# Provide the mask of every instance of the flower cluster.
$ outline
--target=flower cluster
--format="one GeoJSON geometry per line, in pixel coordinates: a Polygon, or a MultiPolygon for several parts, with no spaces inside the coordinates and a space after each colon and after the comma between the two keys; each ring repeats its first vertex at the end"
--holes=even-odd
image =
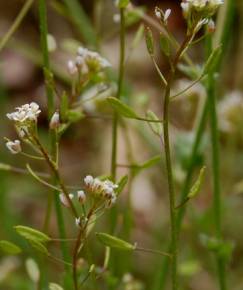
{"type": "Polygon", "coordinates": [[[68,63],[68,70],[71,75],[76,75],[79,71],[81,74],[96,73],[97,73],[106,68],[111,66],[111,64],[105,58],[101,57],[99,53],[92,51],[82,47],[78,47],[77,55],[75,61],[71,61],[71,59],[68,63]]]}
{"type": "Polygon", "coordinates": [[[89,175],[84,178],[85,189],[86,187],[87,192],[98,198],[102,198],[105,199],[107,207],[112,206],[116,201],[116,195],[115,191],[118,187],[118,185],[109,180],[101,181],[101,180],[97,178],[93,178],[93,176],[89,175]]]}
{"type": "Polygon", "coordinates": [[[23,123],[31,121],[37,121],[37,118],[41,111],[38,104],[34,102],[29,103],[31,104],[27,104],[20,106],[22,107],[17,107],[15,112],[9,113],[7,115],[8,118],[18,123],[23,123]]]}
{"type": "Polygon", "coordinates": [[[216,13],[217,9],[225,2],[222,0],[182,0],[181,5],[183,12],[184,17],[187,19],[188,24],[189,28],[195,28],[197,24],[201,21],[203,21],[203,24],[207,23],[206,19],[207,20],[209,19],[216,13]]]}

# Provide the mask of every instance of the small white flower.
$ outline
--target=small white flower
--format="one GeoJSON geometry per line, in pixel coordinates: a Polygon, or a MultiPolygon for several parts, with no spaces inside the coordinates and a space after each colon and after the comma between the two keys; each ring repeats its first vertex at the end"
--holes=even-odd
{"type": "Polygon", "coordinates": [[[155,15],[160,21],[162,18],[162,14],[159,8],[157,6],[155,9],[155,15]]]}
{"type": "Polygon", "coordinates": [[[83,204],[86,200],[86,195],[84,191],[82,190],[81,190],[77,192],[77,196],[80,203],[83,204]]]}
{"type": "MultiPolygon", "coordinates": [[[[65,194],[64,193],[60,193],[59,196],[59,198],[62,204],[66,207],[70,207],[69,201],[68,200],[65,194]]],[[[70,201],[71,200],[72,200],[74,196],[73,194],[69,194],[70,201]]]]}
{"type": "Polygon", "coordinates": [[[6,144],[6,146],[12,154],[17,154],[22,151],[20,142],[19,140],[15,140],[13,141],[8,141],[6,144]]]}
{"type": "Polygon", "coordinates": [[[38,104],[34,102],[29,103],[31,104],[27,104],[20,106],[22,107],[17,107],[15,112],[9,113],[7,115],[8,118],[16,122],[22,123],[26,121],[37,121],[37,118],[41,111],[38,104]]]}
{"type": "Polygon", "coordinates": [[[78,71],[78,70],[75,64],[72,60],[69,60],[67,64],[67,68],[70,75],[75,75],[78,71]]]}
{"type": "Polygon", "coordinates": [[[55,112],[52,117],[49,124],[50,129],[57,129],[59,127],[60,123],[60,117],[58,112],[55,112]]]}
{"type": "Polygon", "coordinates": [[[172,10],[171,12],[171,9],[167,9],[164,14],[164,22],[166,23],[168,19],[171,14],[172,10]]]}
{"type": "Polygon", "coordinates": [[[215,23],[211,18],[209,22],[208,23],[208,27],[207,25],[208,31],[209,33],[213,33],[215,30],[215,23]]]}
{"type": "Polygon", "coordinates": [[[89,186],[93,185],[94,180],[93,176],[89,175],[87,175],[84,179],[84,181],[85,185],[89,187],[89,186]]]}
{"type": "Polygon", "coordinates": [[[75,219],[75,223],[77,227],[79,227],[81,222],[81,221],[80,217],[76,218],[75,219]]]}

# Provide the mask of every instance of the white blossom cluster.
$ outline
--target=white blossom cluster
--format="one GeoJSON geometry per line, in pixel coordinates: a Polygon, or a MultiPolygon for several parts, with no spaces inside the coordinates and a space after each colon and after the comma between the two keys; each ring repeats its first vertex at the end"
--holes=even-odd
{"type": "Polygon", "coordinates": [[[19,123],[23,123],[29,121],[37,121],[37,118],[41,111],[38,104],[34,102],[29,103],[31,104],[27,104],[20,106],[22,107],[17,107],[15,112],[9,113],[8,112],[7,116],[9,119],[19,123]]]}
{"type": "Polygon", "coordinates": [[[70,60],[69,62],[68,60],[68,70],[71,75],[76,75],[79,71],[81,74],[96,73],[106,68],[111,66],[111,65],[107,59],[103,58],[99,53],[86,49],[88,48],[79,47],[77,53],[77,55],[75,61],[70,60]]]}
{"type": "Polygon", "coordinates": [[[187,19],[189,27],[192,27],[196,25],[201,21],[201,25],[206,24],[211,17],[215,14],[217,10],[224,2],[223,0],[182,0],[181,5],[183,12],[184,17],[187,19]]]}
{"type": "Polygon", "coordinates": [[[87,191],[97,197],[100,197],[105,199],[108,207],[112,205],[116,202],[116,195],[115,191],[118,187],[118,185],[109,180],[101,181],[101,180],[90,175],[89,175],[84,178],[84,183],[87,191]]]}

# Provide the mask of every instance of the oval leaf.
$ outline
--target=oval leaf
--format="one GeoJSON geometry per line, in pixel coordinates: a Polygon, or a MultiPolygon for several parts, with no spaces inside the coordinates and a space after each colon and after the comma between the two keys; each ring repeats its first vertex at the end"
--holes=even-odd
{"type": "Polygon", "coordinates": [[[14,227],[18,234],[27,239],[28,240],[32,241],[45,242],[51,241],[51,238],[47,236],[47,235],[42,232],[37,230],[30,227],[19,225],[14,227]]]}
{"type": "Polygon", "coordinates": [[[122,192],[128,181],[128,176],[127,175],[123,176],[119,181],[118,184],[118,188],[116,190],[116,194],[118,195],[122,192]]]}
{"type": "MultiPolygon", "coordinates": [[[[163,132],[162,126],[161,123],[157,122],[148,122],[153,132],[157,135],[161,136],[163,132]]],[[[147,117],[147,119],[155,121],[159,121],[159,119],[154,112],[150,111],[148,111],[146,115],[147,117]]]]}
{"type": "Polygon", "coordinates": [[[21,248],[16,245],[13,243],[5,240],[1,240],[0,243],[0,250],[5,253],[8,254],[12,255],[16,255],[22,252],[21,248]]]}
{"type": "Polygon", "coordinates": [[[115,111],[124,117],[133,119],[137,119],[138,117],[136,113],[127,105],[122,102],[116,98],[112,97],[107,98],[108,101],[111,105],[115,111]]]}
{"type": "Polygon", "coordinates": [[[63,290],[63,288],[59,285],[55,283],[49,283],[49,290],[63,290]]]}
{"type": "Polygon", "coordinates": [[[30,258],[28,258],[25,263],[26,269],[29,276],[32,281],[36,283],[39,281],[40,276],[40,272],[37,264],[34,259],[30,258]]]}
{"type": "Polygon", "coordinates": [[[49,253],[47,249],[41,242],[36,240],[37,241],[33,240],[29,240],[30,245],[36,250],[42,253],[43,254],[48,256],[49,254],[49,253]]]}
{"type": "Polygon", "coordinates": [[[125,251],[131,251],[135,250],[135,246],[125,241],[118,238],[105,233],[96,233],[96,235],[101,243],[106,246],[113,248],[114,248],[125,251]]]}
{"type": "Polygon", "coordinates": [[[200,191],[201,187],[205,174],[205,170],[206,166],[202,167],[197,178],[197,179],[191,188],[189,193],[187,197],[190,199],[195,197],[198,193],[200,191]]]}
{"type": "Polygon", "coordinates": [[[206,74],[207,74],[212,71],[214,71],[215,67],[217,66],[219,57],[222,52],[222,48],[223,47],[219,46],[217,48],[213,50],[208,59],[205,65],[203,73],[206,74]]]}

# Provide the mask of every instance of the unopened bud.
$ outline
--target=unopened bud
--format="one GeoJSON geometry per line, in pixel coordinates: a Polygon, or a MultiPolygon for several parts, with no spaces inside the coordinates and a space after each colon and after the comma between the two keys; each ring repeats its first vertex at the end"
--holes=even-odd
{"type": "MultiPolygon", "coordinates": [[[[65,194],[64,193],[60,193],[59,196],[59,198],[62,204],[66,207],[70,207],[70,204],[65,194]]],[[[73,200],[74,195],[73,197],[73,194],[69,194],[70,201],[72,198],[73,200]]]]}
{"type": "Polygon", "coordinates": [[[78,71],[76,66],[74,62],[70,60],[69,62],[68,60],[67,68],[70,75],[75,75],[78,71]]]}
{"type": "Polygon", "coordinates": [[[81,190],[77,192],[78,199],[81,204],[83,204],[86,200],[86,196],[84,191],[82,190],[81,190]]]}
{"type": "Polygon", "coordinates": [[[58,112],[55,112],[52,117],[50,121],[49,127],[51,128],[49,129],[57,129],[59,127],[60,123],[60,117],[58,112]]]}
{"type": "Polygon", "coordinates": [[[215,23],[212,19],[208,22],[208,24],[207,28],[209,33],[214,33],[216,28],[215,23]]]}

